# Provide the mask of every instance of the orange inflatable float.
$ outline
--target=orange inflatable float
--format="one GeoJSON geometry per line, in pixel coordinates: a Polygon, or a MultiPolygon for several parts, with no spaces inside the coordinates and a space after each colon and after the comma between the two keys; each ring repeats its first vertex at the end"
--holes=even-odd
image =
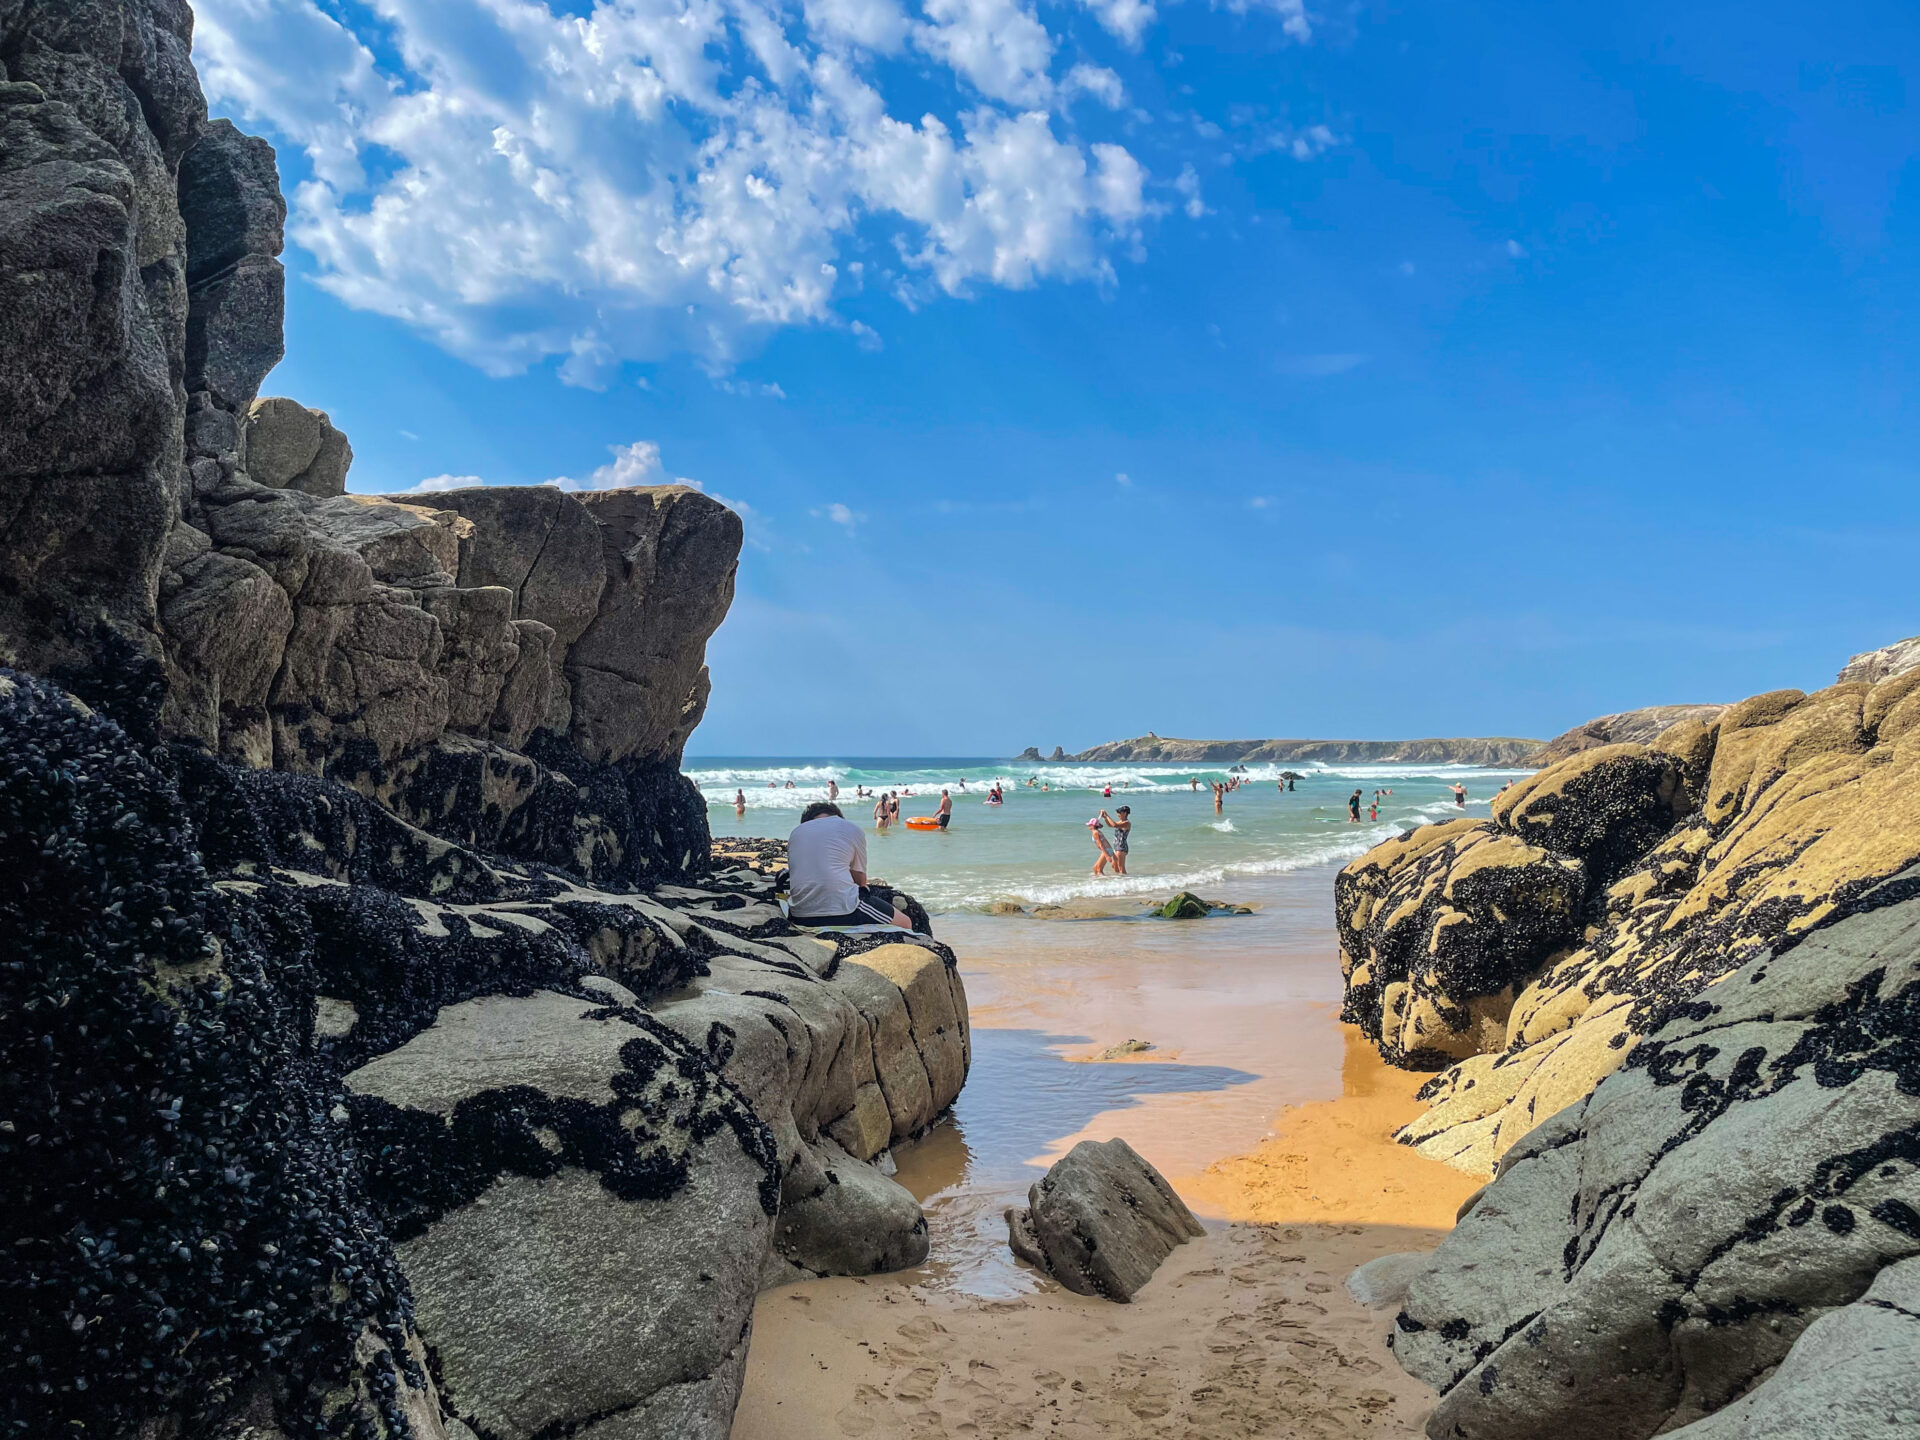
{"type": "Polygon", "coordinates": [[[940,828],[937,817],[921,816],[907,818],[904,822],[906,828],[916,830],[936,830],[940,828]]]}

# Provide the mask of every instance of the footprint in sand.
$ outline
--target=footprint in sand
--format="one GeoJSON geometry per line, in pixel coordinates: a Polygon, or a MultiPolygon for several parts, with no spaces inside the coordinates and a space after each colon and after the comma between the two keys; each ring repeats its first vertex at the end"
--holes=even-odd
{"type": "Polygon", "coordinates": [[[921,1317],[901,1325],[896,1333],[903,1338],[916,1344],[925,1344],[938,1334],[947,1334],[946,1329],[929,1317],[921,1317]]]}
{"type": "Polygon", "coordinates": [[[931,1366],[921,1366],[910,1370],[896,1381],[893,1387],[893,1394],[899,1399],[916,1402],[930,1400],[940,1380],[940,1370],[931,1366]]]}
{"type": "Polygon", "coordinates": [[[873,1430],[877,1422],[871,1411],[876,1402],[883,1402],[885,1398],[881,1391],[870,1385],[863,1384],[856,1387],[853,1402],[838,1412],[835,1418],[841,1434],[850,1437],[864,1436],[873,1430]]]}

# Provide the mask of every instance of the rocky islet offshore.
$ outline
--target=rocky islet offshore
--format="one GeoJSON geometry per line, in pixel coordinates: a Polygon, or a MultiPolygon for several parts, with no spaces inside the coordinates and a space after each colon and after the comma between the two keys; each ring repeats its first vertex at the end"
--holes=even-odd
{"type": "Polygon", "coordinates": [[[0,607],[0,906],[12,942],[0,969],[0,1201],[13,1224],[1,1262],[0,1433],[151,1436],[725,1436],[758,1288],[793,1277],[897,1269],[927,1253],[920,1207],[871,1162],[936,1122],[971,1064],[965,994],[945,946],[803,935],[783,920],[767,873],[710,857],[704,805],[678,765],[708,695],[703,646],[729,606],[742,531],[733,512],[686,486],[567,495],[553,488],[468,490],[417,503],[345,494],[352,447],[325,414],[257,390],[282,353],[281,196],[271,147],[204,113],[185,5],[138,0],[0,4],[0,607]]]}

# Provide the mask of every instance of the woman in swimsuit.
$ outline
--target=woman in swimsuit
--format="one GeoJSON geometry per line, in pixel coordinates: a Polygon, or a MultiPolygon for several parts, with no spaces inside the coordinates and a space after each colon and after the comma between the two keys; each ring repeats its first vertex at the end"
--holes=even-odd
{"type": "Polygon", "coordinates": [[[743,790],[737,789],[736,792],[735,804],[736,816],[744,816],[746,805],[743,790]]]}
{"type": "Polygon", "coordinates": [[[1111,849],[1114,874],[1126,875],[1131,826],[1130,806],[1118,806],[1117,816],[1111,816],[1103,809],[1100,813],[1100,818],[1112,827],[1114,832],[1111,849]]]}
{"type": "Polygon", "coordinates": [[[882,794],[874,807],[873,816],[877,829],[883,832],[888,829],[892,818],[890,794],[882,794]]]}
{"type": "Polygon", "coordinates": [[[1095,877],[1105,874],[1114,857],[1102,825],[1102,817],[1097,817],[1086,822],[1099,852],[1091,872],[1095,877]]]}

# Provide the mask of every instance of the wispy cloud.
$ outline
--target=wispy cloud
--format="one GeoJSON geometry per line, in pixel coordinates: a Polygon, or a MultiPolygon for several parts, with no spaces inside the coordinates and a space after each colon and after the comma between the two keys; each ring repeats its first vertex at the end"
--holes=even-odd
{"type": "Polygon", "coordinates": [[[1175,188],[1184,198],[1183,208],[1188,218],[1199,219],[1209,213],[1201,195],[1201,183],[1195,167],[1190,163],[1186,163],[1173,183],[1175,188]]]}
{"type": "Polygon", "coordinates": [[[809,513],[818,518],[823,518],[847,530],[850,534],[854,532],[858,525],[868,519],[865,514],[857,512],[843,502],[832,502],[824,506],[812,509],[809,513]]]}

